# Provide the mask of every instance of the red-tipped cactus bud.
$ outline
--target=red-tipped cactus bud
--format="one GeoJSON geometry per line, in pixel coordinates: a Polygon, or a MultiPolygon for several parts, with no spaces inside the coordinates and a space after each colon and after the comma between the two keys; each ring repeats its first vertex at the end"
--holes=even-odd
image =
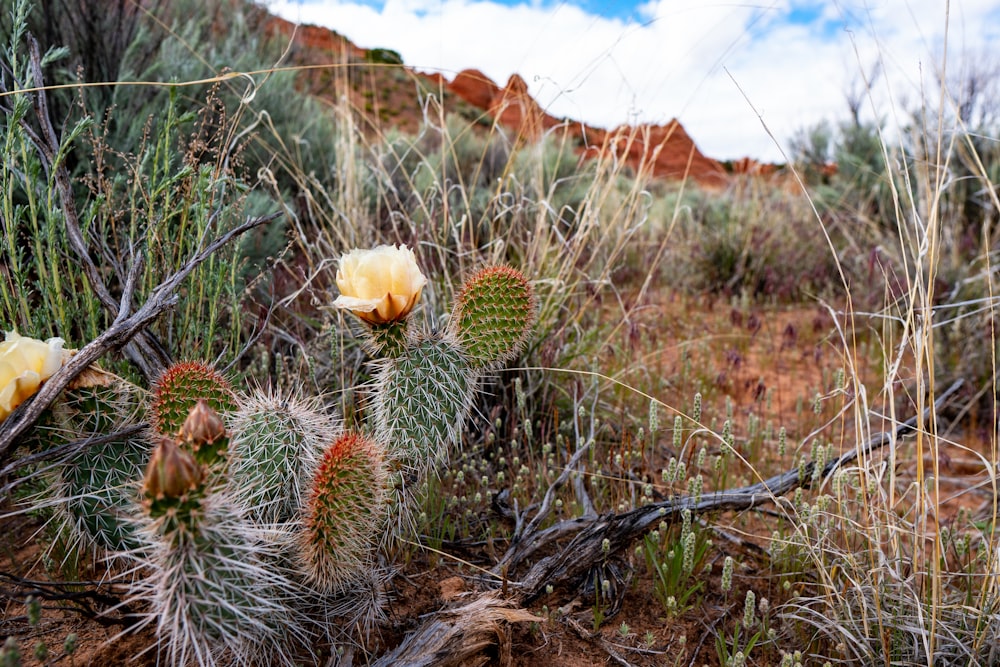
{"type": "Polygon", "coordinates": [[[213,410],[205,399],[198,399],[197,403],[191,409],[179,432],[180,438],[193,444],[196,449],[203,445],[209,445],[213,443],[227,435],[223,421],[219,414],[213,410]]]}
{"type": "Polygon", "coordinates": [[[146,469],[143,492],[149,501],[158,501],[166,499],[179,499],[189,491],[197,487],[202,481],[202,472],[201,467],[190,453],[180,448],[176,441],[163,437],[154,450],[146,469]]]}

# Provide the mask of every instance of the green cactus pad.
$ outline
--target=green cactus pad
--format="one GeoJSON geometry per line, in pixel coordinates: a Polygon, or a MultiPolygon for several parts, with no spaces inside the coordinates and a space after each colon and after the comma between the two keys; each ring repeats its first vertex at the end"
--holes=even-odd
{"type": "Polygon", "coordinates": [[[385,491],[386,472],[382,449],[374,440],[355,433],[344,433],[326,450],[314,475],[304,513],[304,529],[301,534],[300,549],[302,568],[310,582],[320,590],[335,590],[355,578],[366,564],[384,521],[386,508],[385,491]]]}
{"type": "Polygon", "coordinates": [[[303,480],[316,466],[326,446],[340,434],[341,427],[337,420],[320,411],[318,401],[284,396],[278,393],[259,390],[240,400],[240,406],[231,416],[228,423],[231,434],[230,490],[233,496],[246,510],[250,519],[261,524],[274,524],[292,521],[301,505],[300,490],[307,486],[303,480]]]}
{"type": "Polygon", "coordinates": [[[234,391],[230,382],[207,364],[195,360],[176,364],[167,369],[154,385],[151,407],[151,425],[155,432],[162,435],[173,436],[177,434],[188,415],[199,399],[205,399],[215,411],[224,416],[236,408],[234,391]]]}
{"type": "Polygon", "coordinates": [[[468,356],[473,366],[483,368],[497,365],[513,358],[519,353],[530,334],[536,318],[536,301],[533,290],[522,273],[510,267],[500,266],[483,269],[470,278],[463,286],[452,312],[450,331],[459,342],[468,356]]]}
{"type": "MultiPolygon", "coordinates": [[[[109,552],[122,552],[134,549],[138,544],[135,532],[136,528],[138,483],[150,449],[148,444],[142,437],[132,436],[82,448],[68,463],[58,466],[58,479],[53,489],[63,501],[62,505],[71,533],[85,543],[109,552]]],[[[109,435],[139,420],[137,388],[119,378],[106,384],[67,390],[53,412],[61,427],[59,440],[70,440],[109,435]]]]}
{"type": "Polygon", "coordinates": [[[386,444],[391,457],[410,468],[423,472],[433,462],[447,459],[450,448],[459,443],[459,435],[470,410],[479,375],[456,344],[446,339],[428,338],[412,346],[400,357],[384,361],[375,381],[373,397],[375,431],[386,444]]]}

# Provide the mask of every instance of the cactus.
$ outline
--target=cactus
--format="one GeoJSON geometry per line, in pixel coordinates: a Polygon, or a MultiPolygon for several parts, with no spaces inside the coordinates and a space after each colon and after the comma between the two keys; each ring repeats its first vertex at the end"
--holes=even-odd
{"type": "MultiPolygon", "coordinates": [[[[112,553],[131,551],[138,546],[135,530],[137,485],[145,461],[149,454],[149,446],[142,437],[132,436],[85,447],[57,468],[57,479],[54,485],[56,506],[60,508],[72,536],[81,543],[112,553]]],[[[137,388],[118,378],[108,375],[101,384],[69,389],[53,410],[54,421],[60,425],[57,439],[86,438],[112,434],[137,421],[140,415],[137,410],[137,388]]]]}
{"type": "Polygon", "coordinates": [[[450,322],[450,331],[463,349],[473,367],[488,368],[509,360],[518,354],[527,339],[536,318],[536,301],[532,288],[521,272],[506,266],[483,268],[464,284],[454,306],[450,322]]]}
{"type": "Polygon", "coordinates": [[[305,507],[300,544],[300,562],[308,581],[320,590],[334,591],[358,576],[372,551],[385,517],[385,487],[386,475],[382,449],[373,439],[354,433],[345,433],[329,446],[315,472],[305,507]]]}
{"type": "Polygon", "coordinates": [[[166,370],[154,385],[150,419],[153,430],[157,433],[169,436],[177,435],[190,410],[199,399],[205,399],[211,408],[222,415],[226,415],[235,408],[235,395],[231,383],[219,373],[206,364],[198,361],[189,361],[175,364],[166,370]]]}
{"type": "Polygon", "coordinates": [[[151,602],[151,620],[155,620],[158,641],[169,664],[181,666],[189,664],[208,665],[294,664],[291,646],[309,646],[309,637],[293,602],[300,596],[298,586],[281,572],[270,566],[280,558],[275,545],[250,530],[237,505],[221,491],[216,490],[201,498],[191,498],[177,510],[164,513],[149,524],[147,534],[150,544],[147,560],[149,573],[134,589],[136,597],[151,602]]]}
{"type": "Polygon", "coordinates": [[[527,339],[536,316],[536,301],[530,285],[521,273],[509,267],[492,267],[480,271],[466,282],[455,305],[447,333],[410,342],[402,352],[381,361],[373,392],[374,428],[391,447],[391,454],[407,466],[420,471],[429,463],[446,459],[450,448],[457,444],[482,373],[517,354],[527,339]]]}
{"type": "Polygon", "coordinates": [[[72,532],[84,542],[111,553],[133,551],[138,545],[135,529],[137,487],[136,483],[149,452],[148,445],[144,439],[131,437],[84,449],[60,471],[61,489],[58,493],[67,500],[64,505],[72,532]]]}
{"type": "Polygon", "coordinates": [[[274,564],[281,561],[280,545],[248,521],[240,506],[187,448],[221,439],[214,423],[215,412],[196,405],[181,430],[191,442],[162,436],[147,466],[143,490],[148,521],[143,532],[147,545],[143,554],[150,573],[132,589],[136,597],[151,602],[151,620],[155,620],[158,641],[170,665],[210,665],[295,664],[291,646],[309,646],[311,637],[302,614],[296,610],[295,603],[303,589],[274,564]],[[197,429],[198,423],[211,426],[205,430],[197,429]]]}
{"type": "Polygon", "coordinates": [[[373,403],[374,430],[390,448],[390,455],[405,466],[421,472],[432,463],[445,460],[452,445],[458,442],[461,429],[470,410],[480,372],[472,368],[462,349],[451,340],[439,338],[427,338],[413,344],[399,357],[383,360],[374,384],[373,403]]]}
{"type": "MultiPolygon", "coordinates": [[[[384,578],[377,549],[386,546],[390,515],[404,526],[413,509],[412,489],[458,445],[482,376],[518,354],[528,337],[538,309],[530,284],[520,272],[506,266],[479,270],[462,288],[445,331],[421,334],[407,321],[426,281],[406,248],[383,247],[368,258],[361,254],[338,270],[339,304],[355,313],[365,326],[368,349],[377,355],[365,433],[344,432],[340,423],[322,411],[320,401],[263,389],[238,395],[224,377],[203,362],[174,364],[154,385],[149,410],[154,451],[141,439],[127,439],[84,450],[59,472],[59,488],[78,528],[106,550],[131,555],[143,576],[131,582],[134,599],[147,603],[165,663],[173,665],[292,664],[305,658],[316,664],[315,642],[337,640],[336,618],[367,629],[379,619],[384,602],[384,578]],[[392,279],[384,284],[368,274],[382,270],[384,262],[391,264],[392,279]],[[390,467],[395,472],[392,496],[387,482],[390,467]],[[143,478],[140,462],[149,456],[143,478]]],[[[58,410],[60,427],[80,436],[113,432],[133,417],[136,396],[123,394],[118,402],[111,387],[77,390],[58,410]]]]}
{"type": "Polygon", "coordinates": [[[304,480],[315,469],[324,450],[343,430],[338,422],[320,411],[318,400],[304,400],[296,396],[284,397],[281,393],[258,390],[241,399],[238,409],[230,415],[229,424],[232,435],[231,450],[232,455],[229,484],[234,499],[247,509],[250,519],[262,525],[285,523],[293,520],[302,504],[301,491],[308,483],[304,480]]]}

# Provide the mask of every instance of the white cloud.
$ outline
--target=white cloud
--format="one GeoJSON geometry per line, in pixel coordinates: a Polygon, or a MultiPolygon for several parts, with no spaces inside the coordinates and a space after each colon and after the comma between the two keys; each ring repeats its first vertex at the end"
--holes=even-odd
{"type": "MultiPolygon", "coordinates": [[[[746,3],[705,3],[700,0],[652,0],[636,8],[642,23],[591,15],[569,2],[557,4],[535,0],[512,6],[481,0],[387,0],[383,3],[340,0],[269,0],[271,11],[288,19],[331,27],[363,47],[386,47],[398,51],[408,65],[424,71],[439,71],[449,78],[465,67],[479,69],[502,85],[512,73],[521,73],[534,97],[556,117],[569,116],[604,128],[635,121],[663,123],[677,116],[705,153],[720,159],[745,156],[781,161],[780,151],[761,125],[754,108],[782,145],[799,129],[825,118],[836,120],[846,117],[845,92],[879,56],[886,66],[875,97],[878,116],[889,117],[888,91],[918,99],[922,71],[926,82],[938,65],[945,32],[944,4],[937,0],[845,0],[836,3],[777,0],[767,5],[746,3]],[[794,7],[816,17],[808,23],[791,23],[786,19],[794,7]]],[[[984,54],[989,38],[1000,39],[1000,4],[995,0],[956,0],[951,3],[949,48],[984,54]]]]}

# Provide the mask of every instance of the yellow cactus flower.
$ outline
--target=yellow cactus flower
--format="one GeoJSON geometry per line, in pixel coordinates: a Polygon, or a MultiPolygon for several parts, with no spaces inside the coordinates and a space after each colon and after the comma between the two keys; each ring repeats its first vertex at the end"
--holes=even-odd
{"type": "Polygon", "coordinates": [[[4,343],[0,343],[0,421],[5,420],[13,410],[36,392],[42,383],[50,377],[61,367],[64,356],[62,347],[65,342],[60,338],[51,338],[44,342],[36,339],[20,336],[15,331],[6,332],[4,343]]]}
{"type": "Polygon", "coordinates": [[[406,317],[418,301],[423,287],[427,281],[417,265],[413,251],[405,245],[382,245],[372,249],[355,249],[342,256],[335,280],[341,293],[333,306],[349,310],[370,324],[384,324],[401,320],[406,317]]]}

